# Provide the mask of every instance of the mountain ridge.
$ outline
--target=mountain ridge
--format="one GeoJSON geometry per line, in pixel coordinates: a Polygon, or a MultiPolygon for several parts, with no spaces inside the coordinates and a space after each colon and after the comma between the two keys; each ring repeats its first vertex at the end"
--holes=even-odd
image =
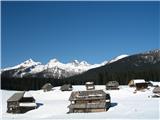
{"type": "Polygon", "coordinates": [[[118,60],[124,58],[122,57],[126,57],[129,55],[121,55],[121,57],[119,56],[109,61],[105,61],[101,63],[97,64],[89,64],[88,62],[84,61],[73,60],[72,62],[67,63],[63,63],[59,61],[59,60],[55,58],[50,60],[49,61],[48,63],[43,65],[41,62],[36,62],[33,60],[31,58],[15,66],[2,69],[2,72],[11,71],[16,71],[16,72],[10,74],[13,74],[13,76],[11,75],[8,76],[15,77],[24,77],[29,75],[30,76],[35,76],[35,74],[38,74],[38,76],[43,77],[51,77],[61,79],[59,78],[69,77],[75,75],[80,74],[90,69],[96,68],[104,65],[108,63],[109,62],[114,62],[118,60]],[[44,75],[39,75],[42,74],[44,75]]]}

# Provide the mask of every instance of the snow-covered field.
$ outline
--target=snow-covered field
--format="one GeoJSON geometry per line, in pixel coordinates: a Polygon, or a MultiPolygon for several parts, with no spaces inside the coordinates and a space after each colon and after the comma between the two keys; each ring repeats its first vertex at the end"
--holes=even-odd
{"type": "MultiPolygon", "coordinates": [[[[136,88],[130,88],[127,86],[120,86],[120,90],[105,90],[105,86],[101,85],[95,87],[98,90],[102,89],[106,92],[110,93],[112,106],[107,112],[87,113],[74,113],[68,114],[66,113],[70,110],[66,107],[71,103],[68,100],[71,93],[71,91],[67,91],[65,92],[59,91],[60,87],[55,87],[53,91],[47,92],[43,92],[42,90],[34,91],[29,91],[30,94],[35,98],[37,103],[41,105],[40,107],[34,110],[32,110],[24,114],[12,114],[6,113],[7,108],[7,104],[6,102],[9,97],[13,95],[13,94],[18,91],[13,91],[1,90],[0,92],[1,102],[0,109],[2,120],[8,120],[15,119],[19,120],[21,119],[26,120],[30,120],[34,119],[38,120],[45,119],[51,120],[56,119],[105,119],[154,119],[160,119],[160,98],[154,98],[148,97],[154,94],[152,93],[153,87],[149,87],[149,90],[141,91],[140,91],[135,94],[133,93],[135,89],[136,88]]],[[[73,90],[76,91],[81,90],[85,90],[85,86],[73,86],[73,90]]]]}

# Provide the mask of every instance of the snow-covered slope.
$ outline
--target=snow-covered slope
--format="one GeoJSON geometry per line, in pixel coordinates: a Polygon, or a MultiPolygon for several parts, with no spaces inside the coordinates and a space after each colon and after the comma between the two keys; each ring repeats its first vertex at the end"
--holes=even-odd
{"type": "Polygon", "coordinates": [[[126,54],[118,56],[115,58],[114,58],[107,63],[112,63],[126,57],[128,57],[128,55],[124,55],[126,54]]]}
{"type": "Polygon", "coordinates": [[[16,69],[21,68],[27,68],[33,66],[42,65],[40,64],[42,63],[38,62],[33,61],[30,57],[30,59],[23,62],[22,63],[12,67],[10,67],[3,69],[3,71],[8,70],[16,69]]]}
{"type": "Polygon", "coordinates": [[[23,62],[22,63],[15,66],[6,68],[1,70],[2,73],[6,71],[9,71],[11,73],[7,75],[13,77],[22,77],[27,74],[30,73],[32,73],[32,69],[36,68],[38,68],[34,70],[33,73],[35,72],[39,72],[41,70],[37,69],[41,66],[43,66],[40,62],[36,62],[31,59],[27,60],[23,62]]]}
{"type": "MultiPolygon", "coordinates": [[[[66,113],[70,110],[66,107],[70,104],[69,100],[68,100],[72,91],[66,91],[64,92],[60,91],[60,87],[57,87],[53,88],[53,91],[47,92],[43,92],[42,90],[34,91],[27,91],[36,99],[36,103],[40,104],[39,108],[35,109],[23,114],[12,114],[6,113],[7,107],[7,99],[15,93],[17,91],[10,91],[2,90],[0,91],[1,95],[0,100],[1,98],[2,104],[2,110],[2,119],[5,120],[9,120],[13,119],[18,120],[32,120],[30,119],[37,120],[43,120],[64,119],[82,119],[109,119],[124,120],[122,119],[128,120],[132,119],[139,120],[141,119],[146,120],[158,120],[160,119],[159,112],[159,108],[160,98],[152,98],[149,96],[153,95],[152,91],[154,87],[149,87],[149,89],[144,91],[139,91],[135,93],[134,94],[135,88],[130,88],[127,86],[120,86],[120,90],[105,90],[105,86],[104,85],[100,85],[95,87],[96,90],[104,90],[105,92],[110,94],[111,98],[111,106],[109,110],[105,112],[85,113],[74,113],[68,114],[66,113]]],[[[73,91],[78,91],[85,90],[85,85],[80,85],[82,86],[73,86],[73,91]]]]}

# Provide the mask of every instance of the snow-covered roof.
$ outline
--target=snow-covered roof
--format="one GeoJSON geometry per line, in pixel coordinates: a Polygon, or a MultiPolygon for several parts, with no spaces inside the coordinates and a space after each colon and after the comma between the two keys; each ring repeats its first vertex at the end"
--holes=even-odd
{"type": "Polygon", "coordinates": [[[20,103],[19,106],[20,106],[23,107],[21,106],[26,107],[36,107],[37,106],[36,103],[20,103]]]}
{"type": "Polygon", "coordinates": [[[110,81],[105,85],[108,87],[118,87],[119,85],[120,84],[116,81],[110,81]]]}
{"type": "Polygon", "coordinates": [[[133,84],[141,83],[145,83],[145,80],[143,79],[136,79],[132,81],[135,83],[133,84]]]}
{"type": "Polygon", "coordinates": [[[87,82],[84,84],[89,85],[93,85],[95,83],[93,82],[87,82]]]}
{"type": "Polygon", "coordinates": [[[66,84],[62,85],[60,89],[63,91],[71,91],[72,89],[72,85],[70,84],[66,84]]]}
{"type": "Polygon", "coordinates": [[[160,86],[160,82],[156,82],[150,81],[155,87],[157,85],[160,86]]]}
{"type": "Polygon", "coordinates": [[[20,93],[16,93],[11,96],[7,101],[9,102],[14,101],[18,101],[23,97],[24,93],[25,92],[18,92],[20,93]]]}
{"type": "Polygon", "coordinates": [[[32,96],[29,92],[25,92],[23,96],[24,97],[32,97],[32,96]]]}
{"type": "Polygon", "coordinates": [[[53,87],[51,83],[47,83],[43,85],[42,88],[43,89],[50,89],[50,91],[53,87]]]}

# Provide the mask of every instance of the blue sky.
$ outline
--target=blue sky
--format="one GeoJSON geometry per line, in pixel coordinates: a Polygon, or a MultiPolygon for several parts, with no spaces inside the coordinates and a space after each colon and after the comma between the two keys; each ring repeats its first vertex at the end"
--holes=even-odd
{"type": "Polygon", "coordinates": [[[99,63],[105,60],[113,59],[112,58],[121,54],[132,54],[145,51],[154,49],[159,48],[158,42],[159,40],[159,25],[158,20],[160,17],[160,3],[156,2],[81,2],[57,2],[53,1],[49,2],[35,2],[2,2],[1,25],[2,64],[2,68],[15,65],[28,59],[31,58],[36,61],[39,61],[45,64],[52,58],[56,58],[65,63],[75,59],[80,60],[85,60],[91,63],[99,63]]]}

